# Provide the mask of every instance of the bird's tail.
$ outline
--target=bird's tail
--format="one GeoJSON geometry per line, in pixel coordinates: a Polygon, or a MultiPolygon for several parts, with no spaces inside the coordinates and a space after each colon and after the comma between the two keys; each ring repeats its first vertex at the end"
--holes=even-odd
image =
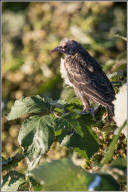
{"type": "Polygon", "coordinates": [[[107,108],[108,117],[108,119],[110,122],[113,118],[114,114],[114,105],[112,103],[111,105],[107,105],[106,110],[107,108]]]}

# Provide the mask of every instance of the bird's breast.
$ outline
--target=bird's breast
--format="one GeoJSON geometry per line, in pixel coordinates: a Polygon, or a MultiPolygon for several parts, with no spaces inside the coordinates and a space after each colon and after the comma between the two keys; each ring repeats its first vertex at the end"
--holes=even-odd
{"type": "Polygon", "coordinates": [[[73,85],[70,81],[68,77],[67,71],[65,65],[65,60],[61,58],[60,69],[61,76],[64,80],[64,83],[70,86],[71,87],[73,87],[73,85]]]}

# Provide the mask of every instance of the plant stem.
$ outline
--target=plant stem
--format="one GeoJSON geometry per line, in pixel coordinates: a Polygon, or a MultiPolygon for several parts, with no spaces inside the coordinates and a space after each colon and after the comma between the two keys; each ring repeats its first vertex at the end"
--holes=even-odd
{"type": "Polygon", "coordinates": [[[110,163],[109,162],[112,158],[114,151],[117,147],[117,142],[119,138],[120,134],[122,130],[126,124],[126,120],[121,127],[119,129],[117,134],[115,135],[114,135],[113,139],[108,148],[108,150],[105,154],[103,159],[101,163],[104,164],[110,163]]]}

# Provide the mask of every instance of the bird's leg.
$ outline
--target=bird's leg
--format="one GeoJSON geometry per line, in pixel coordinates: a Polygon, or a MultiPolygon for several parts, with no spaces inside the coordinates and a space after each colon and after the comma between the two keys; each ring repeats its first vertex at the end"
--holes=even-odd
{"type": "Polygon", "coordinates": [[[100,105],[94,108],[90,108],[90,111],[93,117],[95,122],[96,122],[96,118],[95,114],[99,111],[100,107],[100,105]]]}
{"type": "Polygon", "coordinates": [[[98,105],[98,106],[94,108],[94,113],[96,114],[99,110],[101,106],[102,105],[98,105]]]}
{"type": "Polygon", "coordinates": [[[93,117],[95,122],[96,122],[95,111],[95,109],[94,108],[90,108],[90,112],[93,117]]]}
{"type": "Polygon", "coordinates": [[[85,111],[89,111],[93,117],[95,122],[96,122],[95,111],[95,109],[90,107],[91,108],[85,107],[84,108],[82,112],[84,113],[85,111]]]}
{"type": "Polygon", "coordinates": [[[89,101],[86,97],[81,97],[82,102],[84,107],[83,108],[83,112],[89,111],[91,108],[89,101]]]}
{"type": "Polygon", "coordinates": [[[77,89],[74,89],[77,96],[80,97],[81,100],[84,107],[83,108],[82,112],[79,112],[79,115],[81,115],[85,113],[86,112],[90,112],[94,119],[95,122],[96,120],[95,113],[95,109],[91,108],[89,101],[90,100],[86,97],[84,96],[86,95],[80,95],[77,89]]]}
{"type": "Polygon", "coordinates": [[[83,111],[83,112],[88,111],[90,112],[93,117],[95,122],[96,122],[96,119],[95,114],[98,110],[98,107],[94,108],[91,108],[90,104],[88,99],[84,97],[83,99],[82,97],[82,102],[84,106],[83,111]]]}

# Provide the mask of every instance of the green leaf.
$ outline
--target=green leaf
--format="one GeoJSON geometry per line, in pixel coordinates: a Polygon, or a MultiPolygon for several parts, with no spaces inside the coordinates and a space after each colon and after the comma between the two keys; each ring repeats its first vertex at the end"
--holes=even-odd
{"type": "Polygon", "coordinates": [[[67,104],[66,108],[67,110],[72,112],[77,111],[82,111],[83,107],[81,101],[76,97],[71,98],[66,100],[67,104]]]}
{"type": "Polygon", "coordinates": [[[41,191],[42,187],[43,186],[38,183],[40,182],[37,182],[34,178],[30,176],[29,179],[29,180],[31,183],[32,187],[34,190],[35,191],[41,191]]]}
{"type": "Polygon", "coordinates": [[[36,113],[47,112],[49,106],[48,103],[44,102],[44,100],[38,95],[34,96],[28,97],[25,98],[23,97],[20,99],[15,101],[14,106],[12,108],[10,113],[8,114],[7,119],[9,120],[13,120],[18,118],[22,116],[23,115],[30,113],[36,113]]]}
{"type": "Polygon", "coordinates": [[[121,184],[125,184],[126,186],[127,182],[127,161],[126,156],[125,158],[121,158],[114,160],[109,164],[107,166],[103,166],[101,169],[101,172],[106,173],[110,173],[115,179],[116,177],[116,180],[121,184]]]}
{"type": "Polygon", "coordinates": [[[83,129],[82,127],[84,135],[82,138],[78,133],[74,133],[70,139],[70,143],[69,141],[67,146],[70,147],[72,147],[82,156],[87,159],[90,159],[94,153],[96,153],[98,150],[99,149],[98,144],[96,140],[90,132],[90,128],[86,127],[86,128],[84,131],[85,126],[83,129]]]}
{"type": "Polygon", "coordinates": [[[75,104],[81,106],[82,106],[82,102],[80,101],[81,100],[76,97],[74,97],[67,100],[68,105],[69,104],[75,104]]]}
{"type": "Polygon", "coordinates": [[[124,158],[121,158],[114,160],[111,162],[111,166],[114,167],[122,168],[122,167],[126,168],[127,166],[127,161],[126,157],[122,157],[124,158]]]}
{"type": "Polygon", "coordinates": [[[23,147],[24,151],[25,154],[28,159],[29,167],[32,168],[37,164],[43,154],[45,154],[49,149],[54,139],[54,129],[53,131],[54,126],[54,122],[52,118],[50,116],[46,115],[41,117],[39,116],[33,116],[28,119],[26,119],[23,123],[19,133],[18,140],[19,144],[23,147]]]}
{"type": "Polygon", "coordinates": [[[67,159],[63,159],[61,160],[53,161],[49,163],[47,162],[46,162],[42,165],[38,166],[35,168],[29,173],[31,177],[32,177],[38,182],[42,185],[42,190],[55,191],[63,190],[66,191],[66,190],[71,191],[85,191],[92,190],[92,189],[97,191],[101,190],[102,191],[109,191],[113,190],[114,191],[119,190],[119,186],[117,182],[114,180],[112,176],[106,174],[102,174],[96,173],[98,174],[93,174],[86,172],[80,167],[77,166],[73,164],[71,160],[67,159]]]}
{"type": "Polygon", "coordinates": [[[92,130],[93,121],[91,120],[90,115],[85,115],[81,116],[76,113],[67,113],[60,117],[61,118],[56,119],[56,132],[58,140],[62,145],[65,145],[74,149],[81,155],[85,158],[87,159],[92,157],[93,154],[98,151],[98,147],[99,148],[96,136],[92,130]]]}
{"type": "Polygon", "coordinates": [[[21,173],[14,171],[10,171],[10,172],[6,174],[3,178],[2,187],[2,191],[17,191],[20,186],[26,182],[25,180],[25,176],[21,173]]]}
{"type": "Polygon", "coordinates": [[[45,99],[50,105],[62,108],[66,105],[66,101],[62,100],[53,100],[50,98],[51,99],[48,98],[46,99],[45,99]]]}

